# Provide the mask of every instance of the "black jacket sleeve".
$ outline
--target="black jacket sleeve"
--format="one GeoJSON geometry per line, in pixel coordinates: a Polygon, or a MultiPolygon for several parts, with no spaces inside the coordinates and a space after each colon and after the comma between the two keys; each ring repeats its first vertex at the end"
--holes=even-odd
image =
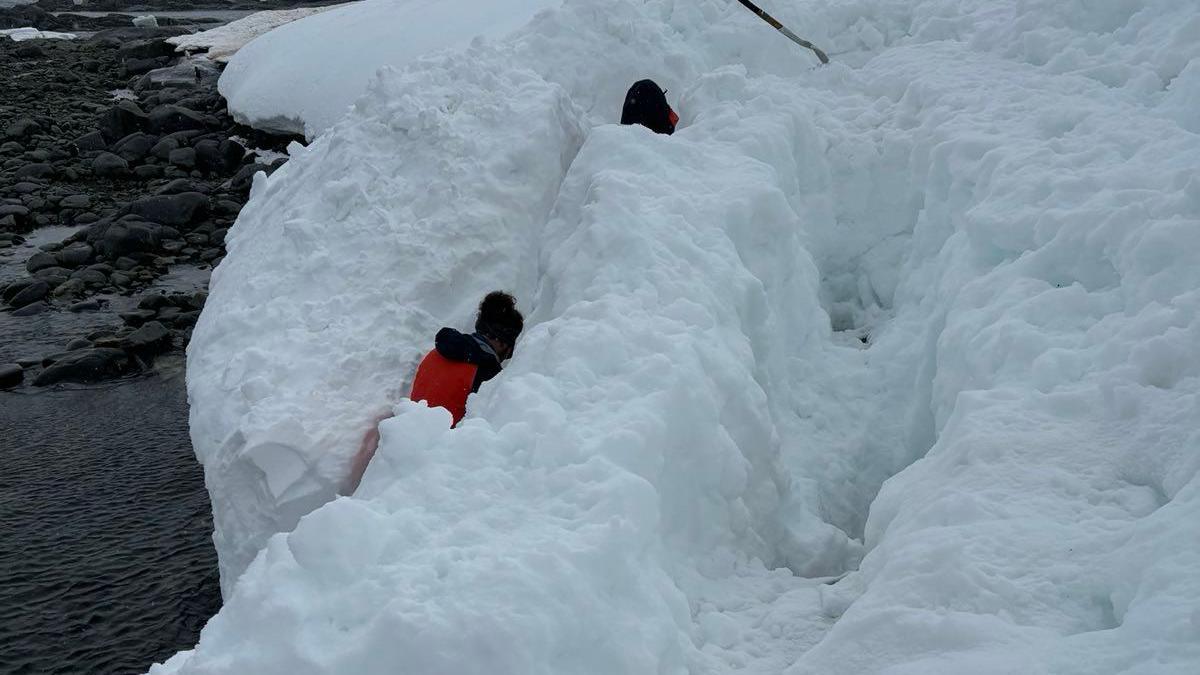
{"type": "Polygon", "coordinates": [[[442,356],[453,361],[469,363],[477,366],[476,376],[472,388],[472,392],[477,392],[482,383],[492,378],[501,371],[501,366],[496,356],[481,347],[475,337],[460,332],[454,329],[445,327],[438,332],[435,339],[435,347],[442,356]]]}

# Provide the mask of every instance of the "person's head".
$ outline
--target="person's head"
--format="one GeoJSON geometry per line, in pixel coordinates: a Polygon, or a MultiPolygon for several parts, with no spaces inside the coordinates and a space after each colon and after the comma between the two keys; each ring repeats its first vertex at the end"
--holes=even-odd
{"type": "Polygon", "coordinates": [[[674,131],[679,118],[667,102],[665,92],[653,80],[645,79],[634,83],[628,91],[623,106],[620,124],[625,125],[639,124],[646,127],[657,133],[671,135],[674,131]]]}
{"type": "Polygon", "coordinates": [[[485,296],[480,304],[475,325],[475,330],[489,340],[497,350],[497,355],[503,360],[511,357],[515,343],[523,328],[523,317],[516,307],[516,302],[512,295],[502,291],[493,291],[485,296]]]}

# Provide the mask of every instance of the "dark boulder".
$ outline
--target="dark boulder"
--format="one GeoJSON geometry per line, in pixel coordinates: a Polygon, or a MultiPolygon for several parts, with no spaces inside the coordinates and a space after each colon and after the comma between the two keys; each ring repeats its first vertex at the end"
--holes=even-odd
{"type": "Polygon", "coordinates": [[[92,246],[82,242],[76,242],[69,245],[55,255],[56,260],[61,266],[69,268],[79,267],[88,263],[92,258],[94,254],[94,250],[92,246]]]}
{"type": "Polygon", "coordinates": [[[102,115],[99,121],[99,128],[104,138],[110,142],[114,142],[127,136],[132,133],[144,130],[147,126],[149,119],[146,113],[133,101],[124,100],[111,108],[102,115]]]}
{"type": "Polygon", "coordinates": [[[107,144],[101,132],[94,131],[74,139],[73,143],[77,151],[81,153],[106,150],[107,144]]]}
{"type": "Polygon", "coordinates": [[[150,150],[150,154],[159,159],[163,160],[167,160],[173,150],[179,149],[180,143],[177,139],[170,136],[166,136],[159,140],[150,150]]]}
{"type": "Polygon", "coordinates": [[[19,179],[38,178],[45,178],[54,176],[56,171],[53,165],[46,163],[36,163],[32,164],[28,164],[19,168],[15,173],[15,177],[19,179]]]}
{"type": "Polygon", "coordinates": [[[207,116],[186,108],[169,104],[155,107],[149,114],[149,129],[158,134],[165,134],[178,131],[189,130],[201,130],[206,128],[212,120],[207,116]]]}
{"type": "Polygon", "coordinates": [[[156,191],[156,194],[165,195],[177,194],[187,192],[192,192],[205,193],[208,189],[206,185],[202,183],[197,183],[190,180],[181,178],[173,180],[163,186],[156,191]]]}
{"type": "Polygon", "coordinates": [[[45,386],[61,382],[96,382],[125,374],[133,368],[124,350],[108,348],[91,348],[68,353],[44,370],[34,381],[35,386],[45,386]]]}
{"type": "Polygon", "coordinates": [[[19,308],[44,299],[49,293],[51,289],[50,284],[41,280],[34,280],[9,299],[9,304],[14,307],[19,308]]]}
{"type": "Polygon", "coordinates": [[[197,151],[192,148],[181,148],[173,150],[169,153],[168,161],[173,165],[182,169],[189,170],[195,167],[197,163],[197,151]]]}
{"type": "Polygon", "coordinates": [[[120,318],[127,324],[131,326],[140,326],[156,317],[156,311],[147,309],[138,309],[125,312],[119,314],[120,318]]]}
{"type": "Polygon", "coordinates": [[[24,370],[19,364],[4,364],[0,366],[0,389],[6,389],[14,387],[18,385],[23,381],[24,374],[24,370]]]}
{"type": "Polygon", "coordinates": [[[147,220],[169,226],[184,226],[203,218],[208,209],[208,197],[198,192],[184,192],[170,195],[157,195],[137,200],[129,205],[128,211],[147,220]]]}
{"type": "Polygon", "coordinates": [[[39,251],[31,256],[26,263],[26,268],[28,272],[32,274],[41,270],[54,267],[59,266],[59,262],[55,255],[43,251],[39,251]]]}
{"type": "Polygon", "coordinates": [[[161,57],[169,57],[174,54],[175,46],[167,42],[162,37],[130,41],[123,44],[117,52],[122,60],[135,59],[145,59],[161,57]]]}
{"type": "Polygon", "coordinates": [[[42,131],[42,127],[37,122],[30,118],[26,117],[17,119],[7,126],[5,130],[5,137],[17,140],[24,140],[42,131]]]}
{"type": "Polygon", "coordinates": [[[65,196],[59,203],[59,207],[63,209],[85,209],[91,207],[91,197],[84,194],[78,194],[65,196]]]}
{"type": "Polygon", "coordinates": [[[95,242],[95,249],[100,255],[111,259],[137,252],[147,252],[157,250],[161,243],[160,226],[153,223],[134,221],[124,221],[109,224],[104,228],[102,238],[95,242]]]}
{"type": "Polygon", "coordinates": [[[23,230],[30,228],[35,224],[29,208],[25,206],[17,204],[5,204],[0,206],[0,219],[12,217],[12,227],[23,230]]]}
{"type": "Polygon", "coordinates": [[[103,178],[115,178],[128,176],[129,172],[129,163],[123,158],[108,152],[103,152],[93,160],[92,169],[94,175],[103,178]]]}
{"type": "Polygon", "coordinates": [[[169,332],[163,324],[157,321],[149,321],[125,337],[124,340],[127,350],[140,356],[153,355],[169,349],[171,345],[171,337],[169,332]]]}
{"type": "Polygon", "coordinates": [[[35,301],[19,308],[12,312],[10,316],[17,317],[24,317],[33,316],[44,312],[49,309],[49,305],[44,301],[35,301]]]}
{"type": "Polygon", "coordinates": [[[113,152],[131,163],[139,163],[147,157],[157,141],[156,137],[140,132],[135,132],[118,141],[113,147],[113,152]]]}

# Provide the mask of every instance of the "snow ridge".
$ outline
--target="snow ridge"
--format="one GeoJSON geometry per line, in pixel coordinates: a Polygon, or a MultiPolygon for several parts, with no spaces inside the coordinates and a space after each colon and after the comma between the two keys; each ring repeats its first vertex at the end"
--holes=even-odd
{"type": "Polygon", "coordinates": [[[188,354],[193,436],[213,497],[226,603],[196,646],[150,672],[725,673],[1193,673],[1200,664],[1200,544],[1191,533],[1200,512],[1200,264],[1200,141],[1193,107],[1200,16],[1180,2],[1112,3],[1099,12],[1047,1],[799,2],[771,10],[838,56],[822,69],[731,2],[570,1],[506,39],[385,69],[350,114],[268,180],[263,176],[237,224],[188,354]],[[469,403],[467,421],[451,432],[445,412],[397,400],[437,326],[468,324],[473,303],[494,286],[515,291],[530,319],[514,360],[469,403]],[[612,125],[625,86],[649,74],[667,86],[684,119],[672,138],[612,125]],[[365,430],[391,408],[378,451],[354,496],[337,498],[365,430]]]}

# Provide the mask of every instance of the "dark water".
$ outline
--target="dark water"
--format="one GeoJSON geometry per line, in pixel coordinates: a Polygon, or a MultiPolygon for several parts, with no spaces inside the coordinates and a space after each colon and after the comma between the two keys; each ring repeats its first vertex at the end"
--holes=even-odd
{"type": "Polygon", "coordinates": [[[211,542],[211,511],[200,468],[192,453],[187,427],[187,409],[182,372],[81,389],[0,394],[0,673],[142,673],[153,663],[194,645],[204,622],[220,607],[215,551],[211,542]]]}

